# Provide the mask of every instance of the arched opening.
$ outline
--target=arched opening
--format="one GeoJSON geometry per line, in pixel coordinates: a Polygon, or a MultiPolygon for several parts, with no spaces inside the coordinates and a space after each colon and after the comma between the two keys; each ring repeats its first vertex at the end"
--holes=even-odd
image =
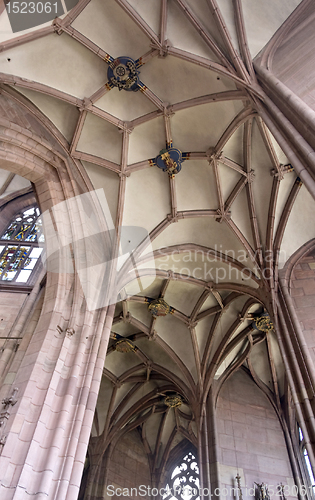
{"type": "Polygon", "coordinates": [[[163,500],[199,500],[199,490],[200,486],[199,477],[199,467],[195,452],[193,451],[187,451],[178,461],[177,463],[170,473],[168,481],[165,487],[165,493],[163,496],[163,500]]]}

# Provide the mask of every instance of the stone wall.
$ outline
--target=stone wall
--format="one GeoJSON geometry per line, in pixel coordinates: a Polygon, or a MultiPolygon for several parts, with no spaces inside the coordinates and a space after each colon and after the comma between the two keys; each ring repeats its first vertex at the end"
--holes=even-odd
{"type": "Polygon", "coordinates": [[[295,267],[292,274],[291,289],[291,296],[294,303],[297,315],[302,327],[307,345],[308,345],[313,362],[315,362],[315,255],[312,254],[303,258],[295,267]]]}
{"type": "MultiPolygon", "coordinates": [[[[26,299],[27,295],[26,293],[18,293],[0,292],[0,337],[5,337],[9,334],[15,320],[16,319],[25,299],[26,299]]],[[[4,343],[4,340],[0,339],[0,347],[2,347],[4,343]]]]}
{"type": "MultiPolygon", "coordinates": [[[[146,495],[135,495],[136,492],[130,492],[131,488],[139,489],[140,485],[144,485],[146,489],[141,490],[146,494],[148,486],[151,486],[151,476],[149,464],[146,452],[137,431],[131,431],[122,438],[117,444],[111,456],[108,472],[107,486],[111,485],[115,488],[128,488],[129,490],[127,498],[131,499],[142,498],[145,500],[151,498],[146,495]]],[[[116,500],[121,497],[115,495],[111,496],[105,494],[104,499],[111,499],[116,500]]]]}
{"type": "Polygon", "coordinates": [[[8,337],[14,324],[18,317],[22,307],[27,297],[27,293],[18,293],[0,292],[0,381],[2,382],[0,390],[0,397],[6,394],[2,384],[10,380],[5,378],[10,365],[15,355],[15,352],[22,340],[7,340],[2,337],[8,337]]]}
{"type": "MultiPolygon", "coordinates": [[[[284,437],[279,420],[267,398],[257,387],[245,372],[239,370],[225,383],[220,393],[217,404],[216,419],[218,438],[217,454],[219,463],[220,488],[227,488],[227,495],[221,493],[220,499],[238,497],[230,493],[231,488],[236,487],[235,477],[239,470],[244,498],[253,498],[253,492],[254,482],[274,485],[275,490],[281,482],[292,487],[294,483],[284,437]]],[[[289,495],[285,495],[287,499],[293,497],[289,495]]],[[[277,499],[281,497],[269,495],[277,499]]]]}

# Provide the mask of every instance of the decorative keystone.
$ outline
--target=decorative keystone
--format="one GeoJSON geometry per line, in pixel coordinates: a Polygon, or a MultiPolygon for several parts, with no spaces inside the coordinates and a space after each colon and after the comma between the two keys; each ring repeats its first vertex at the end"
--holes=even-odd
{"type": "Polygon", "coordinates": [[[170,408],[175,408],[181,406],[183,402],[181,396],[177,394],[173,394],[166,396],[164,399],[164,404],[170,408]]]}
{"type": "Polygon", "coordinates": [[[123,90],[130,91],[134,92],[139,90],[139,72],[135,61],[129,57],[122,56],[115,59],[109,64],[107,76],[108,76],[109,84],[112,87],[118,87],[119,91],[123,90]]]}
{"type": "Polygon", "coordinates": [[[159,168],[165,172],[167,172],[169,176],[173,177],[172,176],[180,172],[182,165],[183,160],[182,153],[179,149],[172,147],[172,143],[168,143],[167,148],[161,150],[159,154],[152,162],[159,168]]]}
{"type": "Polygon", "coordinates": [[[117,341],[114,346],[115,350],[122,353],[127,353],[132,352],[136,350],[136,346],[128,339],[124,338],[117,341]]]}
{"type": "Polygon", "coordinates": [[[256,330],[263,332],[268,332],[274,329],[274,326],[272,322],[268,313],[266,312],[267,313],[263,313],[260,317],[256,318],[254,322],[252,323],[252,327],[256,330]]]}
{"type": "Polygon", "coordinates": [[[173,312],[173,308],[167,304],[165,300],[163,298],[153,299],[149,299],[149,304],[148,309],[154,318],[155,317],[162,317],[173,312]]]}

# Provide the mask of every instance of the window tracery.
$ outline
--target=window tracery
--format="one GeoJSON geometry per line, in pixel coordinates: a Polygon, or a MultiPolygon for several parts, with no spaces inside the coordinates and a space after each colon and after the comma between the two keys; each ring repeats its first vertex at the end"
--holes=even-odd
{"type": "Polygon", "coordinates": [[[42,248],[39,248],[39,243],[43,241],[43,235],[40,235],[41,222],[39,209],[34,206],[16,214],[14,218],[0,237],[0,280],[10,282],[25,283],[28,281],[42,251],[42,248]]]}
{"type": "Polygon", "coordinates": [[[176,465],[171,474],[169,483],[165,486],[165,495],[163,496],[163,500],[200,500],[199,493],[199,489],[200,485],[199,480],[199,467],[196,458],[192,452],[188,452],[182,458],[179,465],[176,465]]]}

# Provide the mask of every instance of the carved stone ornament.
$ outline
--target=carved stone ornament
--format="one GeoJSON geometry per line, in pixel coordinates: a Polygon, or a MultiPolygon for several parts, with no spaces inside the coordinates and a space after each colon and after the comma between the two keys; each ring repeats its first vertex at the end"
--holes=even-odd
{"type": "Polygon", "coordinates": [[[169,147],[169,148],[161,150],[159,155],[155,158],[154,163],[161,169],[166,172],[171,176],[181,171],[182,165],[181,165],[183,160],[181,151],[178,149],[173,147],[169,147]]]}
{"type": "Polygon", "coordinates": [[[109,84],[112,87],[118,87],[119,90],[134,91],[138,91],[140,87],[138,86],[139,80],[139,72],[135,61],[129,57],[122,56],[115,59],[109,64],[107,76],[108,76],[109,84]]]}
{"type": "Polygon", "coordinates": [[[6,442],[7,438],[7,434],[6,434],[2,436],[0,440],[0,446],[4,446],[6,442]]]}
{"type": "Polygon", "coordinates": [[[4,409],[5,409],[10,406],[14,406],[17,402],[16,393],[17,395],[18,389],[19,388],[14,388],[12,395],[10,397],[2,399],[2,404],[4,405],[4,409]]]}
{"type": "Polygon", "coordinates": [[[134,351],[135,351],[136,347],[135,346],[130,340],[126,339],[122,339],[116,342],[114,347],[116,351],[123,353],[128,353],[134,351]]]}
{"type": "Polygon", "coordinates": [[[70,338],[75,334],[75,330],[72,328],[67,328],[66,331],[66,335],[69,339],[70,338]]]}
{"type": "Polygon", "coordinates": [[[252,323],[253,328],[262,332],[268,332],[274,329],[274,326],[272,322],[268,313],[264,313],[252,323]]]}
{"type": "Polygon", "coordinates": [[[152,315],[152,316],[156,317],[165,316],[170,313],[173,312],[173,308],[167,304],[163,298],[158,298],[160,299],[151,300],[149,304],[148,309],[152,315]]]}
{"type": "Polygon", "coordinates": [[[181,397],[177,394],[172,394],[174,395],[169,395],[164,398],[164,404],[169,407],[171,408],[175,408],[180,406],[182,405],[182,401],[181,397]]]}
{"type": "MultiPolygon", "coordinates": [[[[12,407],[17,403],[17,397],[16,397],[18,390],[18,388],[14,388],[11,396],[9,397],[4,398],[1,402],[4,407],[3,411],[1,412],[0,413],[0,426],[1,432],[3,433],[7,422],[10,416],[11,408],[12,407]]],[[[5,441],[4,439],[4,443],[0,442],[0,444],[4,445],[5,441]]],[[[3,438],[3,434],[2,434],[1,438],[2,439],[3,438]]]]}

